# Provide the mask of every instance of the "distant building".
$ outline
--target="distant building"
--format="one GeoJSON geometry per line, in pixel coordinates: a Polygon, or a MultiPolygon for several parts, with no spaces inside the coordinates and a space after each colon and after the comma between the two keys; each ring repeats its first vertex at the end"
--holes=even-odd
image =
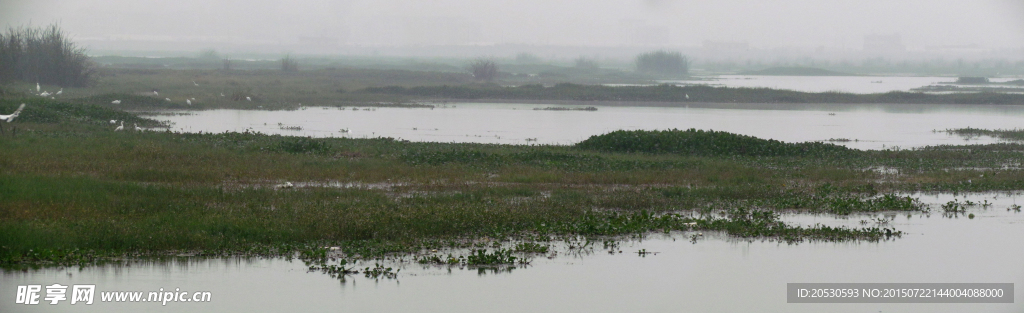
{"type": "Polygon", "coordinates": [[[863,49],[865,52],[888,53],[905,52],[906,48],[902,42],[902,38],[899,34],[883,35],[874,34],[872,35],[868,35],[864,37],[864,45],[863,49]]]}

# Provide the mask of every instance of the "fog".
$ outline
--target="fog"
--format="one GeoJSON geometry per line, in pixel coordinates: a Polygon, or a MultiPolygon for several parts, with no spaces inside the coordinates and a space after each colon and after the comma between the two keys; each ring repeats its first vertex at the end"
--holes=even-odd
{"type": "Polygon", "coordinates": [[[1024,1],[1014,0],[844,0],[830,1],[784,0],[771,1],[751,0],[693,1],[655,0],[615,0],[611,1],[553,0],[498,1],[442,0],[420,1],[373,0],[328,1],[318,0],[282,1],[261,0],[245,1],[172,0],[140,1],[96,0],[0,0],[0,24],[11,26],[58,24],[89,48],[104,50],[191,50],[211,48],[223,51],[284,51],[316,53],[353,53],[361,47],[398,47],[423,46],[486,47],[508,46],[611,47],[684,47],[750,50],[860,51],[871,48],[864,43],[871,38],[890,38],[891,52],[953,52],[965,54],[1005,51],[1018,55],[1024,45],[1024,1]]]}

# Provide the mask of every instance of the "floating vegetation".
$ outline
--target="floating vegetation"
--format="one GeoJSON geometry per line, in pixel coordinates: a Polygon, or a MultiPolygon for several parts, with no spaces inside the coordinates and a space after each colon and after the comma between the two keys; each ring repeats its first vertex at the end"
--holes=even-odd
{"type": "Polygon", "coordinates": [[[377,279],[381,278],[390,279],[396,279],[398,274],[402,270],[398,269],[396,270],[390,267],[386,267],[376,262],[374,267],[366,267],[363,271],[364,276],[367,278],[377,279]]]}
{"type": "Polygon", "coordinates": [[[531,242],[524,242],[518,244],[514,247],[514,251],[520,253],[534,253],[541,254],[549,252],[549,246],[537,243],[531,242]]]}
{"type": "Polygon", "coordinates": [[[557,111],[595,111],[599,110],[595,107],[590,106],[588,107],[581,108],[575,107],[553,107],[537,108],[533,108],[533,110],[557,111]]]}
{"type": "Polygon", "coordinates": [[[1007,208],[1007,211],[1021,212],[1021,206],[1016,204],[1014,204],[1007,208]]]}
{"type": "Polygon", "coordinates": [[[855,139],[853,140],[846,138],[831,138],[826,140],[826,141],[831,142],[843,142],[860,141],[855,139]]]}
{"type": "Polygon", "coordinates": [[[1000,129],[992,130],[972,128],[968,127],[969,128],[951,129],[946,129],[944,132],[968,138],[972,138],[982,136],[986,136],[1005,140],[1016,141],[1024,141],[1024,129],[1000,129]]]}

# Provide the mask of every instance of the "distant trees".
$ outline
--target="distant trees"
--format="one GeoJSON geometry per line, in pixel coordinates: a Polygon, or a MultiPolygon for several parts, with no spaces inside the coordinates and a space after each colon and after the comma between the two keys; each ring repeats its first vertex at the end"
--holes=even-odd
{"type": "Polygon", "coordinates": [[[522,64],[531,63],[539,63],[542,61],[541,58],[533,54],[525,52],[521,52],[523,53],[518,53],[515,57],[515,61],[518,63],[524,63],[522,64]]]}
{"type": "Polygon", "coordinates": [[[598,69],[599,67],[597,61],[583,57],[582,56],[574,60],[574,67],[580,69],[598,69]]]}
{"type": "Polygon", "coordinates": [[[636,68],[638,72],[668,75],[684,75],[688,73],[688,59],[679,52],[672,52],[661,50],[640,54],[635,58],[636,68]]]}
{"type": "Polygon", "coordinates": [[[476,80],[481,80],[490,82],[497,77],[498,72],[498,68],[496,64],[493,60],[483,59],[478,59],[469,64],[469,69],[472,74],[476,80]]]}
{"type": "Polygon", "coordinates": [[[57,25],[52,25],[45,28],[8,28],[7,32],[0,35],[0,82],[22,81],[56,85],[66,87],[81,87],[89,85],[92,81],[95,69],[84,48],[77,47],[57,25]]]}
{"type": "Polygon", "coordinates": [[[296,60],[290,58],[290,56],[285,56],[281,61],[281,67],[282,71],[287,72],[296,72],[298,71],[298,67],[297,62],[296,60]]]}

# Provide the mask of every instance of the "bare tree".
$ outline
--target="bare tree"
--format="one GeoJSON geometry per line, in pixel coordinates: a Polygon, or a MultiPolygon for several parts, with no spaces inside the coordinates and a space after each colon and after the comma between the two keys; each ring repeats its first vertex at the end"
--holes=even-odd
{"type": "Polygon", "coordinates": [[[287,72],[296,72],[298,71],[298,67],[297,63],[298,62],[293,59],[290,58],[290,56],[287,56],[282,59],[281,60],[281,65],[282,71],[287,72]]]}
{"type": "Polygon", "coordinates": [[[496,78],[498,73],[498,68],[496,64],[493,60],[483,59],[477,59],[471,63],[469,67],[470,71],[475,79],[489,82],[496,78]]]}

